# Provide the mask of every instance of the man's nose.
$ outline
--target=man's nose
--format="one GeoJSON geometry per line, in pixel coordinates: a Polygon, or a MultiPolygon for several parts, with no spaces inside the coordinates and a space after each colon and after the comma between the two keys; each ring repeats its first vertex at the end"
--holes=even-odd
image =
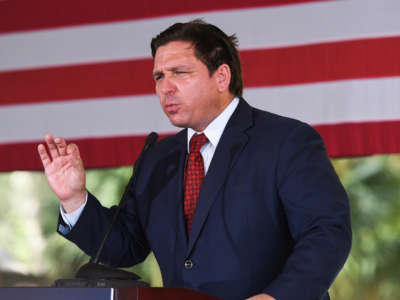
{"type": "Polygon", "coordinates": [[[162,81],[160,83],[159,90],[164,94],[171,94],[175,92],[176,90],[176,86],[174,82],[169,78],[168,77],[164,77],[162,81]]]}

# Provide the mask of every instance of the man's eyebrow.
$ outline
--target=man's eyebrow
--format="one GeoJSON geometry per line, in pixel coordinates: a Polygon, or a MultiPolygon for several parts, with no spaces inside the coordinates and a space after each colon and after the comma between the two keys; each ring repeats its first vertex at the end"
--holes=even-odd
{"type": "MultiPolygon", "coordinates": [[[[185,65],[178,65],[167,69],[167,71],[174,72],[179,71],[177,70],[181,70],[190,71],[192,69],[191,66],[185,65]]],[[[153,77],[157,77],[164,74],[164,72],[160,71],[154,71],[153,73],[153,77]]]]}
{"type": "Polygon", "coordinates": [[[191,69],[191,66],[185,65],[177,65],[179,66],[175,66],[170,69],[171,71],[182,70],[180,69],[187,70],[191,69]]]}

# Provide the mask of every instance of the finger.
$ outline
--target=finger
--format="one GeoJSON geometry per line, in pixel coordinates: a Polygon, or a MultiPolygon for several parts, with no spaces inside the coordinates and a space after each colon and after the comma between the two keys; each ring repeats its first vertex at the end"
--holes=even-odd
{"type": "Polygon", "coordinates": [[[67,145],[65,139],[59,137],[54,140],[54,141],[58,150],[59,154],[62,155],[66,155],[67,153],[67,145]]]}
{"type": "Polygon", "coordinates": [[[67,149],[67,154],[71,154],[80,156],[79,155],[79,150],[77,145],[73,143],[72,143],[68,145],[66,151],[67,149]]]}
{"type": "Polygon", "coordinates": [[[74,160],[75,163],[83,164],[82,163],[78,146],[76,144],[72,143],[68,145],[66,150],[67,152],[67,154],[71,154],[73,156],[74,160]]]}
{"type": "Polygon", "coordinates": [[[47,145],[49,149],[50,155],[53,160],[58,157],[59,157],[59,153],[56,145],[53,138],[50,134],[48,134],[45,136],[45,140],[47,145]]]}
{"type": "Polygon", "coordinates": [[[46,148],[43,144],[39,144],[37,148],[38,152],[42,162],[44,168],[45,168],[51,164],[51,160],[46,150],[46,148]]]}

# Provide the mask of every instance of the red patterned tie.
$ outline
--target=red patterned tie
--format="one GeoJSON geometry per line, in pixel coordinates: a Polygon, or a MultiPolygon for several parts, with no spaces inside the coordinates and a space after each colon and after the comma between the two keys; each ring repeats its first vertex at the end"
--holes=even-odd
{"type": "Polygon", "coordinates": [[[195,211],[198,197],[200,190],[204,177],[204,166],[203,159],[201,155],[200,150],[207,141],[207,137],[203,134],[196,134],[192,136],[190,143],[190,151],[187,162],[185,170],[184,183],[185,188],[184,199],[184,213],[186,224],[187,233],[189,238],[191,230],[195,211]]]}

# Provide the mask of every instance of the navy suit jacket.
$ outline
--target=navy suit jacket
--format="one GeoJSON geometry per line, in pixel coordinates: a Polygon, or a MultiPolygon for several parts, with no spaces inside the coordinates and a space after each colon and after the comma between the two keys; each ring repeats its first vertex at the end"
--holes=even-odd
{"type": "MultiPolygon", "coordinates": [[[[329,160],[322,140],[316,131],[306,124],[253,108],[241,99],[223,133],[202,186],[196,210],[191,234],[188,241],[185,231],[183,212],[183,179],[185,159],[187,154],[187,131],[183,130],[177,134],[161,140],[145,155],[135,190],[129,189],[119,217],[104,249],[101,261],[116,266],[128,266],[141,262],[150,252],[154,252],[160,267],[165,286],[187,287],[227,299],[243,299],[264,291],[279,300],[306,300],[329,299],[327,290],[347,258],[351,245],[350,215],[347,196],[329,160]]],[[[106,230],[114,208],[109,209],[103,208],[93,195],[89,194],[88,202],[77,224],[65,236],[90,255],[94,255],[106,230]]]]}

